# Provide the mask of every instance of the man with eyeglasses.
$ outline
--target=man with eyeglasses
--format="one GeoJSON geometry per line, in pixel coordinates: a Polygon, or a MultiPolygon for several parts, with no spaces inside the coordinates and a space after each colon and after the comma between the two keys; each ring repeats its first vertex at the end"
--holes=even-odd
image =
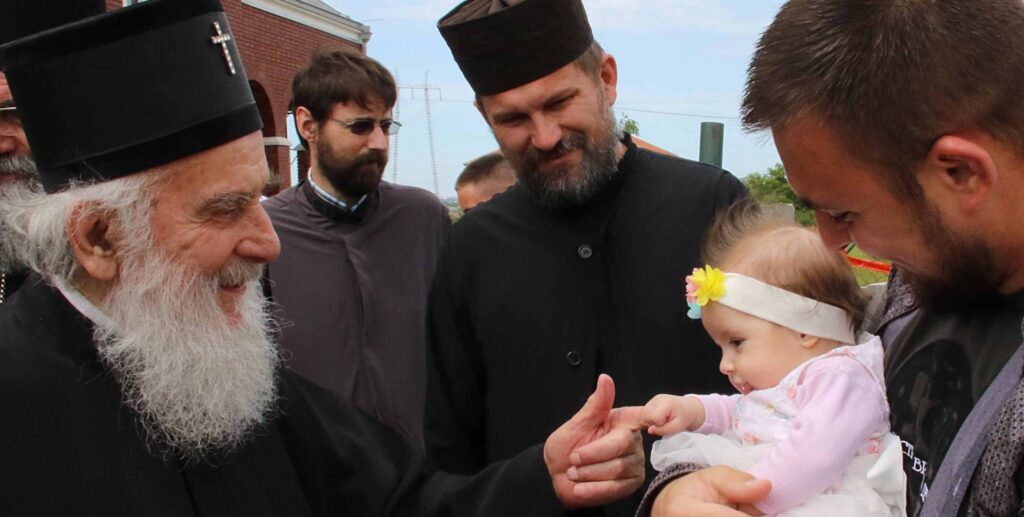
{"type": "MultiPolygon", "coordinates": [[[[38,174],[13,95],[4,73],[0,70],[0,305],[8,300],[23,284],[27,278],[26,270],[18,263],[15,255],[14,234],[7,222],[8,218],[4,210],[7,205],[5,201],[10,197],[24,194],[38,188],[38,174]]],[[[62,0],[44,3],[33,0],[16,0],[4,3],[3,11],[0,15],[0,45],[62,24],[104,12],[106,3],[102,0],[62,0]]]]}
{"type": "Polygon", "coordinates": [[[428,289],[442,243],[451,225],[446,208],[428,191],[381,181],[389,150],[389,137],[401,127],[391,116],[398,92],[394,78],[381,64],[364,55],[342,50],[320,51],[293,79],[293,104],[297,132],[310,154],[311,166],[307,180],[266,201],[264,205],[281,239],[282,254],[269,270],[270,290],[279,307],[280,341],[288,353],[290,367],[421,444],[425,381],[425,326],[428,289]]]}

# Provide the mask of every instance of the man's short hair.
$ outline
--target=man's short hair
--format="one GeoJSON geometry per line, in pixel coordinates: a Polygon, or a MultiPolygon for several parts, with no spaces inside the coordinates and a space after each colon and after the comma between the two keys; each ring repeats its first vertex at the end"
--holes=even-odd
{"type": "Polygon", "coordinates": [[[956,130],[979,129],[1024,150],[1024,3],[1020,0],[871,0],[852,2],[844,0],[792,0],[786,3],[759,41],[750,66],[742,111],[744,127],[749,130],[778,129],[806,114],[820,119],[841,138],[849,152],[874,167],[894,191],[921,199],[922,195],[914,173],[938,137],[956,130]]]}
{"type": "MultiPolygon", "coordinates": [[[[354,103],[366,109],[370,103],[376,101],[382,102],[389,109],[393,107],[397,99],[397,86],[391,73],[377,61],[359,52],[341,48],[334,48],[317,51],[307,67],[299,71],[293,78],[291,107],[293,111],[299,107],[304,107],[310,111],[313,119],[318,123],[323,123],[336,104],[354,103]]],[[[307,143],[300,137],[304,147],[308,148],[307,143]]]]}
{"type": "Polygon", "coordinates": [[[511,166],[500,152],[492,152],[477,158],[469,162],[457,179],[456,184],[456,191],[464,185],[469,184],[480,183],[490,179],[499,179],[508,181],[514,183],[516,180],[515,173],[511,166]]]}

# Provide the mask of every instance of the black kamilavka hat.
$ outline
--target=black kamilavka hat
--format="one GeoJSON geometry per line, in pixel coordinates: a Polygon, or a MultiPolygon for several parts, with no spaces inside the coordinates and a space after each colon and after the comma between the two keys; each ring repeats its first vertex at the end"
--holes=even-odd
{"type": "Polygon", "coordinates": [[[262,123],[220,0],[153,0],[36,34],[0,47],[0,66],[5,71],[46,192],[57,192],[77,181],[104,181],[151,169],[231,141],[261,129],[262,123]]]}
{"type": "Polygon", "coordinates": [[[438,21],[438,28],[467,80],[477,95],[485,96],[500,93],[542,78],[569,64],[585,52],[593,42],[593,35],[581,0],[466,0],[438,21]]]}
{"type": "Polygon", "coordinates": [[[105,0],[0,0],[0,44],[2,44],[61,25],[103,13],[105,9],[105,0]]]}

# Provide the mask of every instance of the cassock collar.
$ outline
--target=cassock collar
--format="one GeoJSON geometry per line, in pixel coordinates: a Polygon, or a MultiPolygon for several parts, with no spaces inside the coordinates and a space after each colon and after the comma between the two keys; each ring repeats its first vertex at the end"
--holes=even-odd
{"type": "Polygon", "coordinates": [[[91,321],[95,325],[100,327],[109,328],[113,327],[113,321],[104,313],[78,291],[63,280],[59,278],[54,278],[54,285],[70,304],[80,313],[91,321]]]}
{"type": "Polygon", "coordinates": [[[311,177],[307,177],[306,181],[299,185],[299,189],[313,207],[316,210],[326,217],[334,221],[349,222],[360,222],[365,216],[378,195],[379,189],[365,196],[351,208],[344,208],[323,198],[317,192],[311,177]]]}

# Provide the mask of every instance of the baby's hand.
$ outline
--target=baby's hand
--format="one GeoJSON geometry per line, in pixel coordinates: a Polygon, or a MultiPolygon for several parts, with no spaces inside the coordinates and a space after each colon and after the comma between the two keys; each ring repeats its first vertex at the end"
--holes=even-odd
{"type": "Polygon", "coordinates": [[[704,422],[704,407],[696,397],[684,397],[661,394],[651,399],[644,408],[644,419],[649,424],[648,433],[652,435],[663,436],[669,435],[684,431],[698,429],[704,422]]]}

